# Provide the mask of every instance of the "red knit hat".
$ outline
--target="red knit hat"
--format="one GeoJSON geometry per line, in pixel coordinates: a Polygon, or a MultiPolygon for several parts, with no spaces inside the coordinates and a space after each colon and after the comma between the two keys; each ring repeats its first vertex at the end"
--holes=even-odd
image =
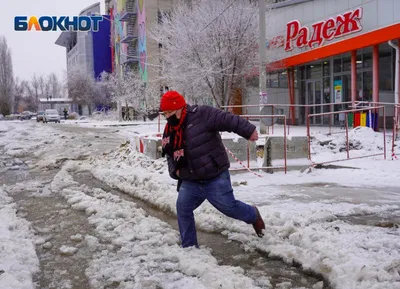
{"type": "Polygon", "coordinates": [[[186,102],[183,96],[176,91],[167,91],[162,97],[160,103],[160,107],[162,111],[171,110],[177,110],[185,106],[186,102]]]}

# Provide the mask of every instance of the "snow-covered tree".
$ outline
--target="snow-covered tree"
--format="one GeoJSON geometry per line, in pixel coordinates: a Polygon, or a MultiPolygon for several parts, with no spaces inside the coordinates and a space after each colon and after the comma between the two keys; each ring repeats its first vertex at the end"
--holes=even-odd
{"type": "Polygon", "coordinates": [[[13,101],[14,80],[12,59],[11,55],[11,51],[8,46],[7,41],[5,37],[0,37],[0,114],[7,115],[14,112],[12,111],[13,105],[14,99],[13,101]]]}
{"type": "Polygon", "coordinates": [[[85,69],[79,66],[78,66],[69,70],[66,77],[66,84],[68,91],[69,98],[70,98],[76,103],[80,105],[88,105],[89,110],[92,104],[97,104],[99,103],[98,99],[100,96],[98,87],[94,78],[91,74],[87,73],[85,69]]]}
{"type": "Polygon", "coordinates": [[[160,93],[156,85],[150,85],[142,80],[137,70],[128,70],[122,75],[118,75],[117,73],[109,74],[102,74],[102,78],[101,83],[104,83],[107,92],[111,97],[113,101],[127,107],[132,107],[135,111],[137,113],[145,117],[149,114],[158,110],[160,93]]]}
{"type": "Polygon", "coordinates": [[[259,32],[258,7],[252,1],[210,0],[197,0],[188,5],[183,1],[170,12],[164,13],[160,23],[155,25],[151,31],[150,37],[161,44],[162,81],[177,90],[184,93],[186,97],[194,99],[211,98],[218,107],[230,104],[233,96],[233,91],[244,87],[244,76],[248,74],[251,69],[258,65],[258,42],[259,32]]]}

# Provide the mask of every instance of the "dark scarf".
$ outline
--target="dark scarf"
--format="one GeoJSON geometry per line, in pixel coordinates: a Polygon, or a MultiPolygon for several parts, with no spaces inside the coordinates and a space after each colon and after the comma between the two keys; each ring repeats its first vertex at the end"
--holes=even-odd
{"type": "Polygon", "coordinates": [[[185,164],[186,160],[184,152],[184,147],[185,143],[184,136],[184,129],[186,122],[187,107],[185,106],[182,110],[180,121],[178,125],[172,126],[167,123],[164,130],[162,142],[162,158],[167,154],[173,158],[174,164],[176,170],[181,168],[185,164]]]}

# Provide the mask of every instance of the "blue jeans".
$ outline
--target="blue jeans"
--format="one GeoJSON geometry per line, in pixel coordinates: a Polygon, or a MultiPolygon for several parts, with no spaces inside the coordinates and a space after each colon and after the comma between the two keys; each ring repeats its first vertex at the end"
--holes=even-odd
{"type": "Polygon", "coordinates": [[[256,213],[255,208],[235,199],[231,183],[229,171],[227,170],[212,180],[192,182],[188,181],[183,181],[179,191],[177,202],[177,212],[178,222],[182,244],[182,247],[198,246],[197,236],[193,211],[203,203],[206,199],[217,209],[224,214],[232,218],[251,224],[256,221],[256,213]]]}

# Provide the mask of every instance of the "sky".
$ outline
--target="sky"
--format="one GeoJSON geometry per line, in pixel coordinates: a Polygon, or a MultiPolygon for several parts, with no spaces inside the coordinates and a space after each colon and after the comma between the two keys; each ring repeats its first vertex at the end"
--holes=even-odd
{"type": "Polygon", "coordinates": [[[41,75],[47,75],[53,72],[60,77],[64,77],[66,69],[66,53],[65,48],[54,44],[61,32],[58,31],[40,32],[33,31],[29,32],[18,32],[14,31],[14,17],[17,16],[63,16],[77,16],[85,8],[97,2],[101,2],[101,14],[105,11],[104,4],[104,0],[98,1],[90,0],[16,0],[6,1],[4,0],[1,4],[2,17],[0,19],[0,36],[5,36],[12,53],[14,76],[21,79],[30,80],[34,74],[41,75]]]}

